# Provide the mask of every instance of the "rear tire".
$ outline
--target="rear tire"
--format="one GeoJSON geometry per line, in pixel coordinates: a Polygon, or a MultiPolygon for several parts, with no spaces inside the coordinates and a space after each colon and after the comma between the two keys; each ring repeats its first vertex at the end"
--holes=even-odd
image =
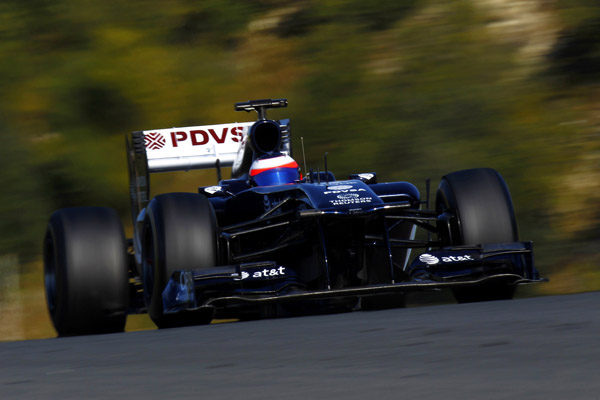
{"type": "MultiPolygon", "coordinates": [[[[511,197],[507,186],[503,178],[497,171],[487,168],[479,168],[454,172],[443,177],[436,195],[436,209],[440,214],[446,212],[454,214],[456,218],[455,224],[451,224],[450,232],[446,232],[442,236],[448,241],[447,245],[475,245],[489,243],[505,243],[518,241],[518,231],[511,197]]],[[[515,286],[503,283],[495,283],[478,286],[458,288],[453,290],[456,299],[459,303],[492,300],[509,299],[514,296],[515,286]]]]}
{"type": "Polygon", "coordinates": [[[44,241],[44,278],[48,309],[54,326],[59,336],[120,332],[124,330],[129,299],[128,269],[126,243],[120,218],[114,209],[95,207],[81,207],[57,210],[51,216],[44,241]]]}
{"type": "Polygon", "coordinates": [[[212,311],[206,310],[173,314],[164,314],[163,309],[162,293],[173,272],[177,270],[210,268],[217,265],[217,226],[214,211],[208,199],[201,195],[190,193],[169,193],[155,197],[148,205],[142,235],[142,260],[144,292],[149,315],[158,328],[166,328],[199,324],[209,324],[214,316],[212,311]]]}

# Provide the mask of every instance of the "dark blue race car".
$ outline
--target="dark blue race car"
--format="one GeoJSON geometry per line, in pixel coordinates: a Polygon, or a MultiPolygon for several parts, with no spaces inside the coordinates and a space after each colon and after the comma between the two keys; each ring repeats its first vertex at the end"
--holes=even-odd
{"type": "Polygon", "coordinates": [[[82,207],[57,210],[51,217],[44,243],[45,283],[49,310],[58,335],[68,335],[123,331],[128,313],[147,312],[159,328],[208,323],[214,318],[238,318],[358,309],[376,309],[402,306],[407,291],[450,288],[459,302],[511,299],[518,284],[542,281],[533,265],[532,242],[520,242],[511,198],[506,184],[498,172],[482,167],[443,175],[434,198],[430,200],[428,182],[425,196],[410,182],[378,182],[376,173],[358,173],[341,180],[328,170],[302,172],[292,156],[289,120],[272,121],[265,116],[268,108],[287,106],[287,99],[264,99],[235,104],[236,111],[257,111],[259,120],[251,122],[142,131],[127,135],[131,205],[134,230],[133,239],[126,239],[116,211],[101,207],[82,207]],[[169,193],[150,196],[150,173],[183,170],[215,167],[218,177],[218,185],[199,188],[197,193],[169,193]],[[221,168],[231,166],[232,179],[221,179],[221,168]]]}

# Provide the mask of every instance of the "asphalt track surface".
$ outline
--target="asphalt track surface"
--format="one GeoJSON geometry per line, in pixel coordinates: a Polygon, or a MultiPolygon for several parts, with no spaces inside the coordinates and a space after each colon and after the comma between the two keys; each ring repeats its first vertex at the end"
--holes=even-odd
{"type": "Polygon", "coordinates": [[[0,343],[0,399],[271,399],[512,399],[600,399],[600,292],[584,294],[458,305],[451,304],[382,311],[264,320],[108,335],[0,343]]]}

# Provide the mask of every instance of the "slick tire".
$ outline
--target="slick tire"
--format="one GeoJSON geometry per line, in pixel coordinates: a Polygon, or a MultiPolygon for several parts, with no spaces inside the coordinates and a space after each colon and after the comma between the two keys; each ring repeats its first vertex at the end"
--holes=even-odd
{"type": "Polygon", "coordinates": [[[168,193],[156,197],[148,204],[142,235],[142,268],[144,295],[149,315],[158,328],[166,328],[210,323],[213,316],[212,311],[188,312],[173,314],[163,314],[162,291],[175,270],[208,268],[217,265],[217,226],[214,210],[207,198],[199,194],[187,193],[168,193]]]}
{"type": "Polygon", "coordinates": [[[64,208],[53,213],[48,224],[43,247],[45,291],[49,313],[54,326],[59,336],[65,336],[119,332],[124,330],[129,299],[128,269],[126,243],[120,218],[114,209],[94,207],[64,208]]]}
{"type": "MultiPolygon", "coordinates": [[[[497,171],[487,168],[478,168],[453,172],[443,177],[439,186],[436,197],[436,210],[440,213],[447,212],[452,213],[457,217],[450,229],[454,232],[441,235],[449,240],[448,245],[473,245],[489,243],[504,243],[518,241],[518,230],[512,200],[507,186],[503,178],[497,171]]],[[[459,303],[492,300],[509,299],[514,296],[515,287],[504,283],[498,283],[481,286],[460,288],[453,290],[456,299],[459,303]]]]}

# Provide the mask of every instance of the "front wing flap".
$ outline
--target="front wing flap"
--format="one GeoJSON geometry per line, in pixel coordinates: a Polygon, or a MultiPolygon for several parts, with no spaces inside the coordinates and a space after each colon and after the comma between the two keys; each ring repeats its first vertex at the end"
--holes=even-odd
{"type": "Polygon", "coordinates": [[[413,280],[427,280],[453,282],[505,273],[511,273],[519,275],[525,278],[536,280],[540,278],[539,274],[534,265],[532,242],[515,242],[511,243],[500,243],[471,246],[459,246],[445,247],[441,249],[424,253],[415,258],[406,271],[413,280]]]}

